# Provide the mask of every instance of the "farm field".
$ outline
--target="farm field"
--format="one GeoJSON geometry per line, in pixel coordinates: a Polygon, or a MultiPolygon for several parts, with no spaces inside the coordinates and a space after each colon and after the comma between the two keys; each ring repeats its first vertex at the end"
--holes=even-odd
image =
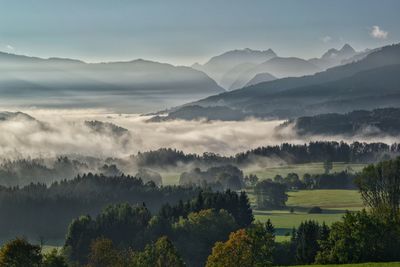
{"type": "MultiPolygon", "coordinates": [[[[244,175],[255,174],[261,179],[272,178],[278,174],[284,177],[289,173],[297,173],[301,178],[305,173],[314,174],[320,174],[324,173],[323,162],[317,162],[319,163],[295,164],[283,165],[267,167],[260,167],[242,168],[244,175]]],[[[331,172],[340,172],[346,170],[357,172],[362,170],[367,164],[358,164],[338,162],[334,162],[331,172]]],[[[179,183],[179,178],[182,172],[188,171],[185,169],[168,172],[164,172],[160,173],[163,178],[163,185],[175,185],[179,183]]]]}
{"type": "MultiPolygon", "coordinates": [[[[261,168],[248,168],[243,169],[245,175],[252,174],[256,175],[261,179],[273,178],[277,175],[285,176],[290,173],[297,173],[301,178],[305,173],[312,174],[320,174],[324,173],[323,162],[316,162],[318,163],[296,164],[292,164],[261,168]]],[[[340,172],[346,170],[357,172],[362,170],[367,164],[359,164],[339,162],[334,162],[332,167],[331,173],[336,172],[340,172]]]]}
{"type": "MultiPolygon", "coordinates": [[[[400,266],[400,262],[391,262],[383,263],[385,262],[381,262],[377,263],[368,263],[350,264],[343,264],[325,265],[312,265],[310,266],[317,267],[396,267],[400,266]]],[[[311,265],[296,265],[298,266],[292,266],[294,267],[309,266],[311,265]]]]}
{"type": "MultiPolygon", "coordinates": [[[[300,190],[300,191],[288,193],[289,197],[287,204],[287,209],[283,210],[254,210],[255,219],[261,222],[264,222],[270,219],[275,227],[278,241],[287,240],[293,227],[297,227],[302,221],[308,220],[312,220],[330,225],[334,222],[339,221],[346,211],[346,210],[353,211],[359,210],[364,207],[359,194],[356,190],[300,190]],[[323,213],[319,214],[307,214],[308,210],[314,206],[322,207],[323,213]],[[289,212],[292,207],[294,211],[294,213],[289,212]]],[[[255,198],[251,191],[249,191],[250,200],[254,204],[255,198]]]]}

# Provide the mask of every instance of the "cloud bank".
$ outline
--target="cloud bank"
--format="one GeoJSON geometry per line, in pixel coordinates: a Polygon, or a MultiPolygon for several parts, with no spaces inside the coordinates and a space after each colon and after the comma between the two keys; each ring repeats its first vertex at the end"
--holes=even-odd
{"type": "Polygon", "coordinates": [[[360,141],[393,143],[397,139],[381,136],[373,138],[332,136],[316,136],[298,137],[290,127],[278,132],[275,127],[283,121],[263,121],[254,119],[245,121],[231,122],[216,121],[212,122],[196,121],[173,121],[158,123],[145,123],[148,118],[133,114],[110,114],[105,111],[93,110],[30,110],[24,111],[38,120],[16,120],[0,121],[0,158],[18,157],[51,157],[59,155],[78,155],[102,158],[111,157],[126,157],[141,151],[155,150],[163,147],[174,148],[189,153],[197,153],[212,152],[224,155],[230,155],[261,146],[276,145],[286,142],[300,144],[318,140],[333,140],[351,142],[356,140],[360,141]],[[112,132],[97,132],[83,124],[88,120],[96,120],[112,123],[130,130],[127,134],[117,135],[112,132]]]}

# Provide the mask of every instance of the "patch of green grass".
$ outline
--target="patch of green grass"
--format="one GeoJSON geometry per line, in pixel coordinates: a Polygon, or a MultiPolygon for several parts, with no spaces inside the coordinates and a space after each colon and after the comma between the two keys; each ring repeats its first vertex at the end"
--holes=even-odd
{"type": "Polygon", "coordinates": [[[319,206],[323,209],[336,210],[359,210],[363,208],[362,198],[357,190],[300,190],[295,192],[289,192],[288,194],[289,196],[287,204],[290,207],[299,207],[310,208],[315,206],[319,206]]]}
{"type": "Polygon", "coordinates": [[[45,245],[44,245],[42,248],[42,252],[43,254],[47,254],[51,252],[52,250],[57,249],[55,250],[60,251],[62,248],[62,246],[45,245]]]}
{"type": "MultiPolygon", "coordinates": [[[[273,178],[277,175],[285,176],[290,173],[297,173],[300,178],[306,173],[311,174],[320,174],[324,173],[323,162],[317,162],[319,163],[295,164],[283,165],[279,166],[260,168],[248,168],[243,170],[246,175],[251,174],[255,174],[261,179],[273,178]]],[[[340,162],[333,162],[333,168],[330,172],[340,172],[346,170],[351,170],[355,172],[361,171],[367,164],[356,164],[340,162]]]]}
{"type": "MultiPolygon", "coordinates": [[[[358,191],[354,190],[300,190],[300,191],[288,193],[289,197],[287,204],[287,208],[283,210],[254,210],[255,221],[266,222],[269,218],[276,229],[277,241],[287,240],[286,234],[290,233],[293,228],[299,226],[301,222],[308,220],[312,220],[329,225],[340,220],[346,211],[346,210],[353,211],[362,209],[363,205],[358,191]],[[308,210],[314,206],[322,207],[323,213],[319,214],[308,214],[308,210]],[[295,209],[293,213],[289,212],[291,208],[295,209]]],[[[248,192],[250,200],[254,206],[255,197],[252,192],[249,190],[248,192]]]]}
{"type": "MultiPolygon", "coordinates": [[[[305,173],[314,174],[320,174],[324,173],[323,163],[322,162],[318,163],[296,164],[283,165],[272,167],[260,167],[244,168],[242,169],[245,175],[251,174],[255,174],[261,179],[272,178],[278,174],[284,177],[289,173],[297,173],[301,178],[305,173]]],[[[160,172],[163,181],[163,185],[175,185],[179,184],[179,178],[182,172],[187,171],[187,169],[178,167],[169,171],[160,172]]],[[[330,172],[338,172],[350,169],[356,172],[362,170],[362,168],[366,166],[365,164],[351,164],[340,162],[333,163],[333,168],[330,172]]]]}
{"type": "MultiPolygon", "coordinates": [[[[368,263],[350,264],[342,264],[324,265],[311,265],[313,267],[400,267],[400,262],[386,262],[388,263],[382,262],[378,262],[380,263],[368,263]]],[[[311,266],[309,265],[299,265],[295,266],[292,267],[309,266],[311,266]]]]}
{"type": "Polygon", "coordinates": [[[290,233],[294,227],[298,227],[303,221],[310,220],[316,221],[322,224],[324,221],[327,225],[331,225],[334,222],[339,221],[342,217],[344,213],[310,214],[303,212],[297,212],[291,213],[287,210],[284,211],[280,210],[265,211],[255,210],[254,213],[255,219],[256,221],[265,222],[270,219],[276,230],[277,236],[281,236],[290,233]]]}

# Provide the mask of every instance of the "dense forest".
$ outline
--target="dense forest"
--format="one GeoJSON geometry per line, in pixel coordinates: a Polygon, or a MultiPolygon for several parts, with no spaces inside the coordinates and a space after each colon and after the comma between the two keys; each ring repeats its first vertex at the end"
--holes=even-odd
{"type": "Polygon", "coordinates": [[[370,163],[375,162],[383,158],[392,157],[400,154],[400,144],[397,143],[390,145],[383,143],[374,143],[354,142],[350,144],[344,142],[328,141],[321,141],[317,142],[311,142],[307,144],[294,144],[284,143],[280,145],[260,147],[228,157],[212,153],[205,153],[201,155],[191,154],[185,154],[184,152],[171,149],[162,149],[140,153],[132,157],[139,166],[150,167],[162,166],[165,167],[177,166],[181,164],[195,163],[209,166],[225,164],[232,164],[240,166],[256,163],[258,158],[272,158],[279,159],[288,163],[298,163],[319,162],[327,160],[337,162],[370,163]]]}
{"type": "Polygon", "coordinates": [[[62,239],[65,234],[65,229],[72,219],[82,214],[97,215],[105,206],[115,203],[129,203],[133,205],[141,205],[144,201],[148,210],[157,211],[165,203],[176,203],[180,200],[190,199],[196,195],[199,189],[188,187],[179,187],[175,186],[157,187],[154,182],[143,183],[141,179],[129,176],[108,177],[90,174],[79,176],[71,180],[64,180],[60,182],[55,182],[48,186],[44,184],[32,184],[22,187],[0,187],[0,212],[8,215],[0,220],[0,238],[3,239],[22,235],[36,239],[40,237],[53,240],[62,239]]]}
{"type": "MultiPolygon", "coordinates": [[[[33,245],[23,238],[16,238],[3,245],[0,250],[0,266],[54,266],[58,267],[75,266],[138,266],[142,267],[167,266],[205,266],[209,267],[230,266],[240,266],[244,267],[293,265],[318,263],[329,264],[399,261],[400,233],[399,223],[400,213],[400,158],[384,161],[366,167],[355,179],[355,183],[367,208],[360,211],[347,212],[341,219],[330,226],[310,220],[304,221],[293,230],[288,241],[278,242],[275,237],[275,228],[269,219],[266,223],[255,222],[249,199],[245,192],[238,193],[228,190],[224,192],[199,191],[190,199],[177,201],[174,205],[165,204],[156,212],[151,212],[145,203],[133,205],[127,203],[108,205],[96,216],[84,215],[75,217],[69,225],[62,250],[44,253],[39,245],[33,245]]],[[[256,184],[259,189],[275,187],[284,192],[284,185],[266,180],[256,184]]],[[[133,179],[140,186],[144,186],[140,181],[133,179]]]]}

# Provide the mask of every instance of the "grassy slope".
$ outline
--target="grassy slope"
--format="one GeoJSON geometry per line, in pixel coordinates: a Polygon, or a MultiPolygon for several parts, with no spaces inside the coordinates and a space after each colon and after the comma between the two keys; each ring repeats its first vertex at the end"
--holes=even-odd
{"type": "MultiPolygon", "coordinates": [[[[393,262],[385,263],[379,262],[381,263],[368,263],[350,264],[346,264],[330,265],[310,265],[312,266],[313,267],[338,267],[336,266],[345,267],[398,267],[398,266],[400,267],[400,262],[393,262]]],[[[308,265],[301,265],[301,266],[310,266],[308,265]]],[[[298,267],[300,267],[300,265],[298,266],[296,266],[298,267]]],[[[293,266],[293,267],[297,267],[295,266],[293,266]]]]}
{"type": "MultiPolygon", "coordinates": [[[[313,174],[320,174],[324,173],[323,162],[319,163],[295,164],[284,165],[272,167],[258,168],[244,169],[244,174],[256,174],[260,179],[271,178],[278,174],[284,177],[289,173],[297,173],[300,178],[306,173],[313,174]]],[[[345,170],[349,168],[356,172],[360,171],[367,165],[363,164],[351,164],[339,162],[333,163],[333,168],[331,172],[339,172],[345,170]]]]}
{"type": "MultiPolygon", "coordinates": [[[[288,208],[284,210],[270,210],[266,211],[262,210],[254,210],[255,219],[264,223],[267,219],[271,219],[277,231],[277,240],[280,241],[286,240],[290,237],[284,235],[291,233],[291,229],[298,226],[302,221],[309,220],[314,220],[321,223],[324,222],[329,225],[340,220],[347,209],[352,211],[362,209],[363,205],[359,193],[355,190],[303,190],[295,192],[289,192],[288,208]],[[323,214],[308,214],[307,211],[314,206],[320,206],[323,210],[323,214]],[[294,209],[294,213],[290,213],[290,208],[294,209]]],[[[250,198],[253,203],[254,201],[254,197],[250,191],[249,193],[250,198]]]]}
{"type": "MultiPolygon", "coordinates": [[[[244,168],[243,171],[245,175],[252,174],[256,174],[260,179],[271,178],[278,174],[284,176],[285,176],[289,173],[297,173],[301,178],[305,173],[314,174],[319,174],[324,173],[323,163],[309,163],[305,164],[292,164],[279,166],[261,167],[244,168]]],[[[188,170],[183,169],[174,171],[161,173],[163,180],[163,185],[175,185],[179,183],[179,178],[181,173],[188,170]]],[[[359,171],[367,165],[363,164],[350,164],[339,162],[334,162],[332,172],[339,172],[350,168],[354,171],[359,171]]]]}
{"type": "MultiPolygon", "coordinates": [[[[289,239],[285,234],[290,232],[293,227],[297,227],[303,220],[313,220],[330,224],[341,219],[346,210],[359,210],[363,207],[358,192],[354,190],[302,190],[304,191],[292,192],[289,193],[288,210],[276,210],[268,211],[254,210],[256,220],[265,221],[270,218],[277,229],[277,241],[289,239]],[[314,206],[319,206],[324,210],[323,214],[307,214],[308,209],[314,206]],[[294,207],[295,213],[289,212],[290,207],[294,207]]],[[[246,175],[252,173],[258,175],[260,179],[271,178],[278,174],[284,176],[292,172],[298,173],[301,178],[305,173],[314,174],[320,174],[324,172],[323,163],[309,163],[307,164],[296,164],[268,167],[258,167],[248,168],[243,170],[246,175]]],[[[339,172],[350,168],[354,171],[359,171],[366,165],[362,164],[351,164],[334,162],[332,172],[339,172]]],[[[178,170],[177,172],[162,173],[164,185],[178,184],[180,174],[178,170]]],[[[254,197],[249,190],[250,200],[254,203],[254,197]]]]}

